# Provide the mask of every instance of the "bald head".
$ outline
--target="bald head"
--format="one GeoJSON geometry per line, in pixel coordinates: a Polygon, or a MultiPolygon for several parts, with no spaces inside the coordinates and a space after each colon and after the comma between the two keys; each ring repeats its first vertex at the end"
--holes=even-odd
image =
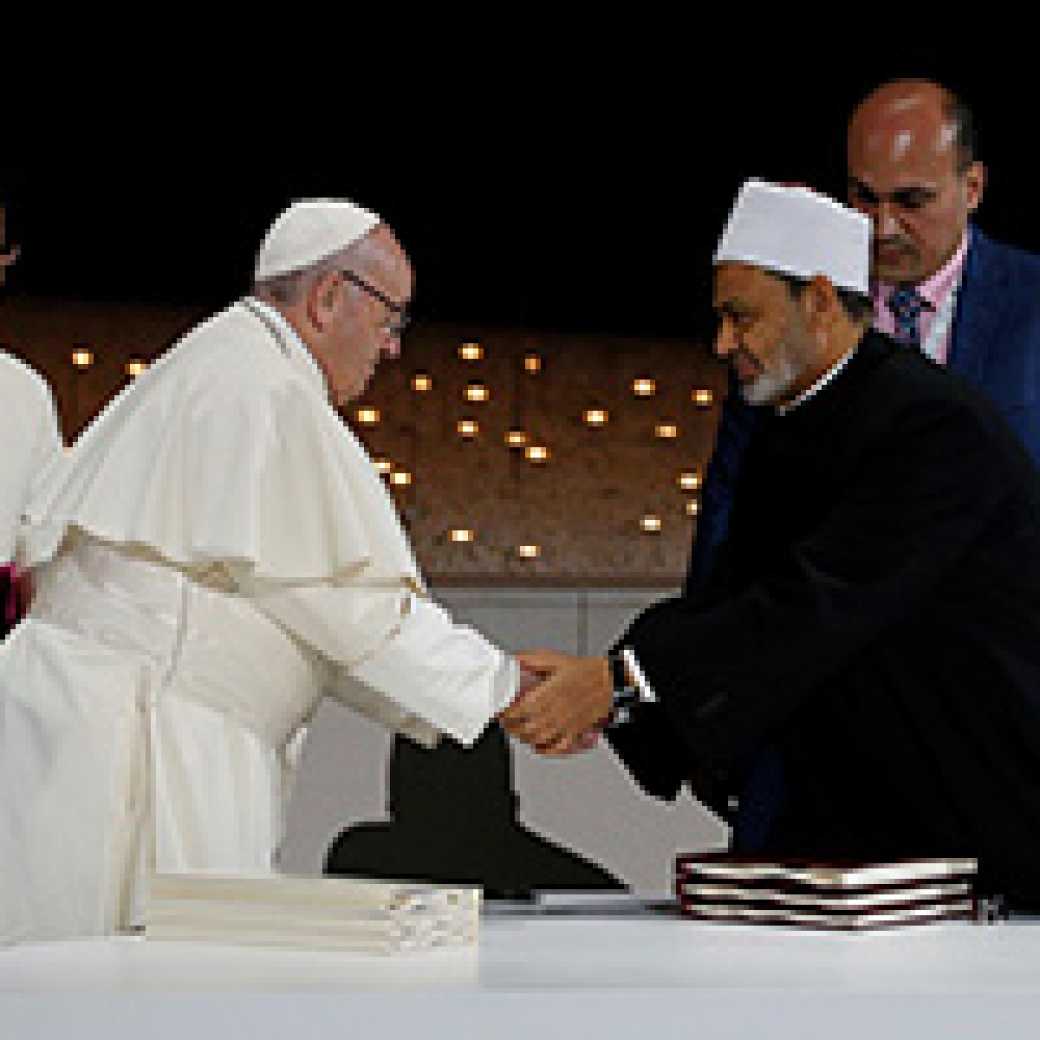
{"type": "Polygon", "coordinates": [[[970,111],[946,87],[922,80],[900,80],[884,84],[867,96],[853,112],[848,131],[849,202],[872,218],[874,226],[874,276],[882,281],[909,284],[921,282],[937,271],[959,247],[969,218],[980,202],[984,183],[984,168],[974,158],[974,133],[970,111]]]}
{"type": "Polygon", "coordinates": [[[879,151],[900,154],[912,146],[928,148],[938,156],[947,157],[956,165],[963,166],[974,160],[974,131],[972,114],[951,91],[939,84],[924,80],[897,80],[882,85],[869,94],[854,110],[849,127],[849,144],[870,154],[879,151]]]}

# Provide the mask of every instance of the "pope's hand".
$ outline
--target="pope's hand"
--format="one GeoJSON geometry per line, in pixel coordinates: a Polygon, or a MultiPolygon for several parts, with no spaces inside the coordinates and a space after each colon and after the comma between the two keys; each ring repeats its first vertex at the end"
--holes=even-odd
{"type": "Polygon", "coordinates": [[[609,715],[612,702],[612,683],[609,662],[602,658],[585,658],[541,649],[516,655],[523,668],[542,677],[540,684],[522,693],[500,716],[501,723],[512,736],[531,745],[545,755],[564,755],[590,749],[598,739],[599,732],[609,715]]]}

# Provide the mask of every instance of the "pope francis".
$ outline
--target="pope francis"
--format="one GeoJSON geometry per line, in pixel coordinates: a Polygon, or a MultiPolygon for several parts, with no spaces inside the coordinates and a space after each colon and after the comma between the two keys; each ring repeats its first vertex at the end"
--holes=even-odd
{"type": "Polygon", "coordinates": [[[329,693],[394,730],[431,744],[443,733],[469,745],[518,692],[519,666],[472,630],[458,626],[429,599],[395,510],[369,458],[333,408],[360,394],[381,356],[397,355],[412,285],[410,263],[393,235],[377,216],[343,200],[311,200],[292,205],[271,227],[258,253],[253,293],[195,328],[99,415],[29,509],[20,534],[22,562],[38,568],[38,593],[29,617],[0,649],[0,937],[9,941],[117,932],[139,922],[152,871],[268,872],[273,870],[294,753],[321,696],[329,693]]]}

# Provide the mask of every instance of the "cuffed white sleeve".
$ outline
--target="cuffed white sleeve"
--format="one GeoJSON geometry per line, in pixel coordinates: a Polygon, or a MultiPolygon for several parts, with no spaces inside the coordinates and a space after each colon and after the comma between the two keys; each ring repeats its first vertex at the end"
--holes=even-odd
{"type": "Polygon", "coordinates": [[[382,646],[352,669],[355,675],[368,685],[384,692],[410,711],[433,724],[468,747],[478,738],[490,720],[510,701],[516,689],[517,665],[510,657],[492,645],[474,629],[454,624],[445,610],[428,600],[413,596],[407,613],[397,630],[382,646]]]}
{"type": "Polygon", "coordinates": [[[517,689],[518,665],[472,628],[455,624],[443,608],[403,587],[378,587],[321,585],[289,588],[271,586],[250,590],[258,607],[332,664],[342,669],[407,714],[418,718],[468,746],[478,738],[490,720],[512,701],[517,689]]]}

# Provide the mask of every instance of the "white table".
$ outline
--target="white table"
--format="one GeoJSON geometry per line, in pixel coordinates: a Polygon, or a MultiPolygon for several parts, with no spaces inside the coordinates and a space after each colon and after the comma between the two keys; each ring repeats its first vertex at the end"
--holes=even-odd
{"type": "Polygon", "coordinates": [[[479,948],[385,957],[157,942],[133,938],[58,943],[0,949],[0,1037],[15,1040],[135,1037],[139,1040],[227,1038],[406,1037],[548,1038],[557,1036],[682,1038],[756,1036],[853,1040],[860,1037],[1040,1038],[1040,922],[991,925],[949,924],[862,935],[835,935],[771,928],[703,924],[663,917],[593,919],[526,915],[486,919],[479,948]]]}

